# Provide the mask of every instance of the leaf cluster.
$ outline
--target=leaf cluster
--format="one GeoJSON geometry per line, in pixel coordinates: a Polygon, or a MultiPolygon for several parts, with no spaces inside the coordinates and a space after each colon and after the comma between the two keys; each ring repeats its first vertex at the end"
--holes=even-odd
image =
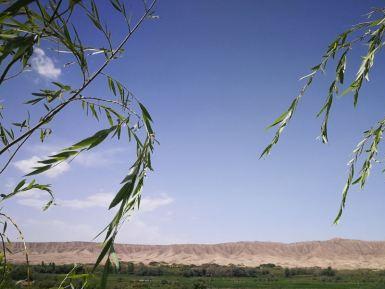
{"type": "MultiPolygon", "coordinates": [[[[369,75],[374,64],[376,56],[381,50],[384,44],[385,18],[385,8],[378,8],[368,13],[368,21],[363,22],[353,26],[339,35],[329,45],[320,63],[311,68],[311,72],[300,79],[306,81],[300,92],[293,100],[286,111],[285,111],[267,128],[278,127],[272,140],[263,151],[260,157],[267,156],[278,142],[284,130],[293,116],[301,98],[312,84],[313,80],[319,73],[323,73],[326,69],[330,60],[335,60],[335,77],[330,83],[325,102],[321,109],[317,114],[317,117],[324,117],[321,126],[320,138],[324,144],[328,142],[328,126],[330,113],[336,96],[353,93],[353,106],[357,106],[361,89],[364,83],[369,81],[369,75]],[[349,83],[345,89],[341,91],[341,87],[345,85],[346,79],[346,69],[349,56],[353,48],[359,44],[363,44],[367,47],[366,52],[361,58],[361,63],[357,71],[354,79],[349,83]]],[[[381,119],[376,127],[364,132],[364,137],[353,152],[353,158],[349,163],[349,172],[348,177],[342,192],[342,198],[341,205],[334,223],[338,223],[345,207],[348,192],[352,185],[359,184],[363,188],[372,168],[372,164],[376,161],[376,157],[384,129],[384,121],[381,119]],[[363,158],[363,164],[357,177],[355,171],[358,161],[363,158]]]]}

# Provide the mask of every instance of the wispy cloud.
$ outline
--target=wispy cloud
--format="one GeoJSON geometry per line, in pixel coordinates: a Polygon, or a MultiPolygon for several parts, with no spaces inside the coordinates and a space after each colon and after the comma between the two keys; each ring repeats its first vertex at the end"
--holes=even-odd
{"type": "MultiPolygon", "coordinates": [[[[106,208],[110,203],[115,195],[116,194],[110,193],[97,193],[87,197],[84,199],[57,200],[57,204],[60,206],[76,209],[80,209],[98,207],[102,207],[106,208]]],[[[163,195],[148,197],[143,197],[141,201],[140,212],[150,212],[155,210],[161,207],[171,204],[174,200],[174,199],[165,194],[161,194],[163,195]]]]}
{"type": "Polygon", "coordinates": [[[161,244],[180,243],[187,242],[181,236],[165,231],[164,228],[170,220],[169,216],[170,212],[166,207],[175,201],[168,194],[159,194],[161,195],[153,196],[143,197],[141,203],[139,211],[131,216],[131,217],[119,231],[118,242],[129,243],[152,244],[161,244]]]}
{"type": "Polygon", "coordinates": [[[45,202],[41,199],[29,198],[21,199],[16,202],[21,205],[34,208],[40,210],[44,207],[45,202]]]}
{"type": "MultiPolygon", "coordinates": [[[[56,199],[56,204],[61,207],[76,209],[97,208],[107,208],[110,203],[115,195],[116,194],[110,193],[96,193],[86,197],[83,199],[56,199]]],[[[143,197],[141,201],[140,212],[150,212],[170,204],[175,200],[166,194],[162,194],[158,196],[147,197],[143,197]]],[[[41,208],[44,201],[44,193],[39,191],[33,191],[21,194],[20,197],[22,199],[18,200],[19,204],[36,208],[41,208]]]]}
{"type": "MultiPolygon", "coordinates": [[[[100,230],[100,224],[89,224],[78,222],[72,222],[68,220],[64,220],[59,217],[57,217],[50,219],[30,219],[25,222],[23,228],[24,233],[28,236],[28,241],[84,241],[92,241],[95,236],[100,230]]],[[[187,239],[172,233],[166,233],[163,228],[165,224],[161,222],[156,224],[153,224],[148,222],[139,217],[135,217],[125,223],[127,224],[121,228],[117,237],[117,242],[122,243],[158,244],[182,243],[186,243],[187,239]]],[[[18,237],[10,235],[12,239],[16,239],[18,237]]]]}
{"type": "Polygon", "coordinates": [[[168,226],[162,222],[157,222],[157,224],[151,223],[145,220],[140,216],[135,215],[134,217],[127,221],[123,227],[121,228],[117,237],[117,242],[126,243],[151,244],[165,244],[186,243],[188,240],[177,234],[172,233],[164,231],[164,226],[168,226]]]}
{"type": "Polygon", "coordinates": [[[40,190],[34,189],[28,191],[22,192],[16,195],[17,200],[16,202],[21,205],[41,210],[47,201],[47,196],[48,196],[47,192],[44,192],[40,190]]]}
{"type": "Polygon", "coordinates": [[[46,155],[53,154],[59,151],[63,148],[68,146],[69,145],[64,143],[62,144],[61,144],[41,143],[37,143],[39,144],[33,144],[25,148],[30,154],[42,156],[40,155],[46,155]]]}
{"type": "Polygon", "coordinates": [[[83,224],[76,222],[70,222],[66,220],[63,220],[56,218],[52,219],[47,219],[43,220],[39,219],[30,219],[25,222],[23,230],[25,235],[28,236],[28,241],[72,241],[81,240],[90,241],[97,234],[97,229],[92,226],[88,224],[83,224]]]}
{"type": "Polygon", "coordinates": [[[97,193],[87,197],[84,199],[78,199],[62,200],[58,200],[57,203],[60,206],[77,209],[80,209],[96,207],[102,207],[107,208],[111,201],[113,197],[113,193],[97,193]]]}
{"type": "Polygon", "coordinates": [[[36,189],[32,189],[24,192],[22,192],[16,195],[17,198],[21,198],[36,199],[40,199],[48,194],[45,192],[41,190],[36,189]]]}
{"type": "MultiPolygon", "coordinates": [[[[166,194],[142,198],[141,207],[138,213],[133,214],[120,231],[118,238],[118,242],[131,243],[156,244],[177,243],[186,242],[180,236],[172,235],[164,232],[163,227],[170,218],[161,218],[160,216],[168,215],[170,211],[161,209],[174,202],[174,199],[166,194]],[[159,217],[155,217],[156,221],[151,221],[155,214],[160,214],[159,217]]],[[[44,232],[41,236],[33,233],[29,234],[29,238],[38,241],[51,241],[58,240],[62,241],[66,240],[70,241],[77,240],[91,240],[98,231],[100,224],[100,220],[108,221],[104,214],[96,225],[88,222],[84,223],[78,222],[74,225],[67,220],[57,219],[49,220],[29,220],[26,225],[28,232],[33,230],[41,232],[41,227],[44,226],[44,232]]],[[[115,194],[109,193],[97,193],[81,199],[56,200],[59,207],[63,207],[67,209],[72,209],[80,212],[83,209],[87,209],[101,207],[106,208],[115,194]]],[[[44,205],[44,194],[39,191],[31,191],[18,197],[17,204],[39,209],[44,205]]]]}
{"type": "Polygon", "coordinates": [[[174,202],[174,199],[167,195],[167,194],[163,194],[159,196],[151,196],[142,198],[140,210],[144,212],[148,212],[153,211],[159,208],[170,204],[174,202]]]}
{"type": "MultiPolygon", "coordinates": [[[[13,165],[23,173],[25,174],[29,173],[34,170],[32,169],[35,167],[39,166],[39,165],[38,161],[42,160],[40,157],[36,156],[31,156],[33,157],[27,159],[16,161],[13,165]]],[[[58,164],[42,174],[43,175],[50,178],[54,178],[62,174],[70,169],[70,165],[66,162],[61,162],[63,163],[58,164]]]]}
{"type": "MultiPolygon", "coordinates": [[[[96,168],[105,167],[106,165],[110,165],[122,163],[126,162],[127,153],[129,153],[126,147],[112,147],[101,149],[96,149],[92,151],[84,151],[78,155],[74,158],[72,163],[83,167],[90,168],[96,168]]],[[[63,149],[71,145],[71,142],[63,142],[59,144],[51,144],[47,143],[29,146],[27,149],[30,154],[38,156],[45,156],[54,154],[59,152],[63,149]]]]}
{"type": "Polygon", "coordinates": [[[109,165],[118,163],[123,162],[122,158],[118,155],[123,155],[126,150],[120,147],[111,148],[102,150],[94,151],[87,151],[83,152],[77,156],[74,160],[74,162],[82,166],[90,168],[103,167],[109,165]]]}
{"type": "MultiPolygon", "coordinates": [[[[104,167],[107,165],[117,164],[123,162],[123,161],[120,155],[126,152],[125,148],[119,147],[114,147],[108,149],[92,152],[84,152],[80,154],[73,160],[72,164],[88,168],[97,168],[104,167]]],[[[43,156],[51,155],[56,153],[68,145],[60,145],[45,144],[41,145],[37,145],[29,147],[29,152],[34,155],[28,158],[13,162],[13,166],[25,174],[32,172],[34,167],[41,166],[38,162],[47,157],[43,156]]],[[[41,175],[51,178],[57,177],[68,171],[71,167],[69,162],[64,161],[45,172],[41,175]]]]}
{"type": "Polygon", "coordinates": [[[40,75],[49,79],[57,79],[61,74],[61,69],[56,67],[52,59],[46,55],[43,49],[36,47],[34,49],[33,57],[32,55],[31,61],[32,69],[38,73],[40,75]]]}

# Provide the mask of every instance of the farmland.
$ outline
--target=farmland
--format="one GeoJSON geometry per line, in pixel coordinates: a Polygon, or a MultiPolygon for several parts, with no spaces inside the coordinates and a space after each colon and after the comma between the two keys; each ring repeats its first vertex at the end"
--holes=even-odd
{"type": "MultiPolygon", "coordinates": [[[[154,262],[148,265],[143,264],[123,263],[119,271],[111,271],[107,289],[127,289],[131,288],[144,289],[156,288],[163,289],[193,289],[226,288],[287,289],[385,289],[385,270],[335,270],[331,268],[285,268],[271,264],[266,264],[256,267],[248,267],[231,265],[227,266],[221,266],[214,264],[208,264],[199,266],[189,265],[169,265],[154,262]]],[[[40,289],[57,288],[61,282],[72,269],[74,265],[56,265],[52,263],[31,266],[33,282],[30,289],[40,289]]],[[[98,289],[100,282],[102,268],[98,268],[94,274],[88,274],[91,270],[91,266],[83,265],[75,268],[64,283],[64,286],[71,284],[76,288],[80,288],[87,279],[87,288],[98,289]]],[[[23,288],[15,282],[26,277],[24,265],[14,265],[8,281],[8,289],[23,288]]]]}

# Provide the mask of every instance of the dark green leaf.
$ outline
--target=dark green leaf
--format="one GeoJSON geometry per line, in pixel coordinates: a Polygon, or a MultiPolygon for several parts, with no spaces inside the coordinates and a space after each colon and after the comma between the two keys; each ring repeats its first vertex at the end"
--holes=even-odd
{"type": "Polygon", "coordinates": [[[36,167],[35,170],[30,173],[29,173],[25,175],[28,176],[39,174],[44,172],[48,170],[53,166],[51,165],[44,165],[46,166],[36,167]]]}

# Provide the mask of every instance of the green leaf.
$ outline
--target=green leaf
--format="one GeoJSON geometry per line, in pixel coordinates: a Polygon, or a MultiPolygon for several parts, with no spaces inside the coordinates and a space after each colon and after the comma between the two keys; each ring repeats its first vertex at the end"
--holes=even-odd
{"type": "Polygon", "coordinates": [[[103,141],[115,127],[114,125],[112,128],[101,130],[96,133],[92,136],[82,140],[82,141],[79,142],[68,148],[68,150],[74,150],[86,148],[87,149],[94,147],[103,141]]]}
{"type": "Polygon", "coordinates": [[[110,2],[115,9],[120,12],[122,12],[122,10],[120,6],[120,4],[118,0],[110,0],[110,2]]]}
{"type": "Polygon", "coordinates": [[[53,166],[51,165],[44,165],[46,166],[36,167],[35,170],[30,173],[29,173],[24,176],[29,176],[39,174],[44,172],[48,170],[53,166]]]}
{"type": "Polygon", "coordinates": [[[18,190],[23,187],[23,186],[26,182],[26,179],[23,179],[23,180],[19,182],[17,186],[15,187],[14,192],[20,191],[18,190]]]}
{"type": "Polygon", "coordinates": [[[3,234],[5,234],[7,228],[7,224],[8,224],[5,220],[3,228],[3,234]]]}
{"type": "Polygon", "coordinates": [[[112,78],[108,76],[108,84],[110,89],[113,93],[116,97],[116,90],[113,79],[112,78]]]}
{"type": "Polygon", "coordinates": [[[111,202],[109,208],[110,209],[114,207],[122,201],[122,200],[127,199],[129,198],[133,190],[134,186],[134,182],[136,175],[133,180],[129,182],[125,183],[115,196],[113,200],[111,202]]]}
{"type": "Polygon", "coordinates": [[[20,0],[16,1],[9,7],[2,12],[1,11],[0,17],[4,17],[3,16],[8,14],[13,15],[15,15],[21,8],[25,7],[33,2],[37,1],[35,0],[20,0]]]}
{"type": "Polygon", "coordinates": [[[119,270],[120,266],[120,264],[119,260],[115,251],[113,249],[113,251],[110,255],[110,259],[112,264],[114,265],[117,270],[119,270]]]}
{"type": "Polygon", "coordinates": [[[90,14],[87,14],[87,15],[92,22],[96,28],[102,31],[103,31],[103,29],[102,25],[98,19],[96,19],[96,17],[90,14]]]}
{"type": "Polygon", "coordinates": [[[82,0],[69,0],[69,7],[71,11],[74,9],[75,5],[80,3],[82,0]]]}
{"type": "Polygon", "coordinates": [[[121,181],[121,184],[127,182],[131,181],[136,177],[138,170],[137,162],[130,170],[130,171],[126,177],[121,181]]]}
{"type": "Polygon", "coordinates": [[[280,115],[273,123],[266,128],[267,129],[269,129],[275,126],[283,121],[289,113],[289,111],[286,111],[280,115]]]}
{"type": "Polygon", "coordinates": [[[38,161],[38,163],[44,164],[46,165],[50,164],[54,164],[59,161],[60,161],[60,160],[53,158],[54,159],[50,159],[38,161]]]}
{"type": "Polygon", "coordinates": [[[43,207],[42,210],[45,211],[53,204],[53,200],[48,201],[43,207]]]}
{"type": "Polygon", "coordinates": [[[124,89],[121,83],[117,81],[116,80],[116,85],[117,85],[120,96],[123,101],[124,98],[124,89]]]}
{"type": "MultiPolygon", "coordinates": [[[[93,267],[93,271],[92,269],[93,272],[100,263],[106,255],[107,253],[110,249],[113,243],[114,237],[113,235],[111,238],[107,240],[108,241],[104,243],[103,248],[96,261],[93,267]]],[[[108,262],[108,259],[107,260],[108,262]]]]}
{"type": "Polygon", "coordinates": [[[91,110],[94,117],[99,121],[99,118],[97,113],[94,107],[94,105],[92,102],[89,106],[91,110]]]}
{"type": "Polygon", "coordinates": [[[105,289],[107,285],[107,280],[108,278],[111,265],[110,259],[108,258],[104,266],[104,267],[101,280],[101,289],[105,289]]]}
{"type": "Polygon", "coordinates": [[[67,85],[61,84],[63,83],[56,82],[52,82],[53,84],[57,86],[66,91],[72,90],[71,89],[71,87],[67,85]]]}
{"type": "Polygon", "coordinates": [[[71,150],[73,151],[64,151],[54,155],[50,156],[50,158],[61,159],[59,160],[67,159],[72,156],[77,154],[79,152],[75,150],[71,150]]]}
{"type": "Polygon", "coordinates": [[[139,101],[139,105],[143,115],[144,116],[149,120],[152,122],[152,119],[148,111],[145,107],[146,106],[142,105],[139,101]]]}
{"type": "Polygon", "coordinates": [[[113,126],[114,124],[113,120],[109,111],[107,110],[109,109],[105,109],[105,113],[110,125],[113,126]]]}

